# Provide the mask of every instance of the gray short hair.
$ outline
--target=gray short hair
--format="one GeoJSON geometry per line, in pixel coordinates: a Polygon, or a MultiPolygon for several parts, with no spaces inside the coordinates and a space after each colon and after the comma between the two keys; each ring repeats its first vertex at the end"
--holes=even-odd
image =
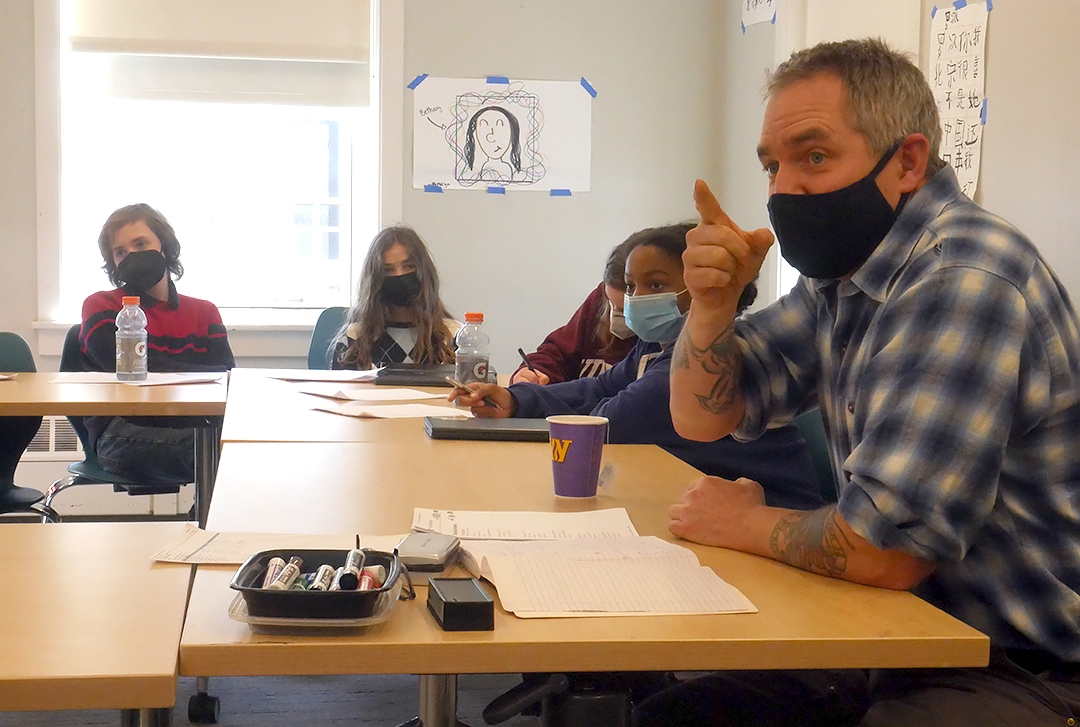
{"type": "Polygon", "coordinates": [[[930,177],[945,165],[940,157],[941,127],[938,111],[932,92],[922,73],[907,55],[893,50],[879,38],[824,43],[796,52],[767,77],[765,92],[766,99],[797,82],[806,80],[820,73],[830,73],[840,78],[847,92],[852,126],[867,139],[873,153],[882,155],[896,142],[911,133],[922,133],[930,142],[930,157],[925,176],[930,177]]]}

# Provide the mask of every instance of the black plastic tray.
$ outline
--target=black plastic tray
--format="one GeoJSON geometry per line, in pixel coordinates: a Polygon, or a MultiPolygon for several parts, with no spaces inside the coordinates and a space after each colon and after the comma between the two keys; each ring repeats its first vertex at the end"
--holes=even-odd
{"type": "Polygon", "coordinates": [[[279,557],[287,562],[290,557],[297,556],[303,560],[302,572],[313,572],[323,563],[336,568],[344,565],[348,550],[316,550],[288,549],[259,551],[251,556],[236,572],[229,587],[240,592],[244,599],[248,614],[256,617],[348,619],[368,618],[375,614],[380,595],[391,590],[400,576],[401,565],[397,555],[365,548],[365,566],[380,565],[385,569],[386,579],[379,589],[360,591],[314,591],[272,590],[260,588],[271,557],[279,557]]]}

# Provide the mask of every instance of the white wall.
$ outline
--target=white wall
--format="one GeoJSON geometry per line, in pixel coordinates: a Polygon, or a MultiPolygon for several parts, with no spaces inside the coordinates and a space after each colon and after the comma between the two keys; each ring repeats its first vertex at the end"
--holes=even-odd
{"type": "Polygon", "coordinates": [[[36,267],[35,118],[33,0],[3,0],[0,4],[0,292],[0,329],[17,332],[28,340],[33,340],[31,325],[37,310],[36,267]]]}
{"type": "MultiPolygon", "coordinates": [[[[525,193],[505,197],[467,192],[432,195],[404,188],[403,221],[415,225],[430,243],[445,281],[445,298],[457,315],[476,308],[488,316],[498,370],[514,368],[513,349],[534,347],[548,330],[564,322],[599,277],[607,250],[637,228],[692,216],[691,184],[696,176],[708,179],[733,217],[747,226],[766,225],[765,182],[753,155],[761,120],[760,86],[774,49],[775,30],[767,23],[739,31],[738,3],[709,0],[517,0],[405,0],[405,61],[402,85],[419,73],[473,77],[497,74],[523,78],[574,80],[584,75],[599,91],[593,107],[593,191],[561,199],[525,193]]],[[[1015,223],[1035,241],[1075,298],[1080,298],[1080,275],[1072,232],[1080,228],[1080,210],[1068,181],[1080,161],[1080,147],[1065,137],[1080,109],[1080,68],[1073,62],[1070,41],[1080,32],[1080,5],[1054,0],[999,0],[991,13],[987,46],[989,117],[986,129],[980,199],[985,206],[1015,223]]],[[[0,330],[13,330],[32,340],[36,311],[33,0],[0,1],[0,291],[0,330]]],[[[411,155],[406,148],[402,178],[411,180],[411,155]]],[[[934,0],[923,0],[925,21],[934,0]]],[[[411,136],[403,118],[404,139],[411,136]]]]}
{"type": "MultiPolygon", "coordinates": [[[[492,340],[492,361],[499,372],[507,373],[517,366],[516,347],[532,350],[550,330],[564,323],[601,278],[603,264],[610,249],[636,229],[687,219],[693,215],[692,186],[696,176],[710,177],[716,167],[716,120],[722,113],[717,103],[719,3],[714,0],[588,0],[406,0],[404,84],[422,72],[435,76],[473,78],[499,74],[513,78],[577,81],[583,75],[598,92],[592,106],[592,190],[561,199],[534,192],[498,195],[467,191],[430,194],[408,188],[403,193],[404,222],[414,226],[431,248],[444,283],[443,298],[456,316],[472,310],[483,312],[492,340]]],[[[411,153],[406,140],[405,180],[411,180],[411,153]]]]}

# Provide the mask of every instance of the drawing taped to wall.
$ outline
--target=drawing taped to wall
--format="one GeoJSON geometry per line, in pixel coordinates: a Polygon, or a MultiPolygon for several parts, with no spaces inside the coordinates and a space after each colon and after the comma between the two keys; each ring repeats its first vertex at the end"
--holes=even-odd
{"type": "Polygon", "coordinates": [[[579,83],[547,81],[516,81],[481,79],[448,79],[427,77],[414,86],[414,180],[415,188],[524,190],[547,191],[554,189],[589,190],[591,145],[591,97],[579,83]]]}

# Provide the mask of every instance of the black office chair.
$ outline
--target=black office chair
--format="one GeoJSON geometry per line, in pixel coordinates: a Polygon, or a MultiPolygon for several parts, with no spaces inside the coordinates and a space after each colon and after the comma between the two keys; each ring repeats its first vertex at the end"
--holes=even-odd
{"type": "MultiPolygon", "coordinates": [[[[46,495],[40,491],[32,488],[16,486],[14,476],[20,459],[38,431],[43,420],[42,416],[0,416],[0,514],[24,513],[42,516],[45,521],[59,522],[60,518],[52,509],[41,503],[46,495]]],[[[12,332],[0,332],[0,371],[7,373],[37,372],[30,347],[22,337],[12,332]]]]}
{"type": "Polygon", "coordinates": [[[335,334],[340,330],[344,323],[348,312],[347,308],[338,306],[324,309],[320,314],[313,330],[310,342],[307,363],[308,369],[327,370],[331,368],[333,352],[331,348],[335,334]]]}
{"type": "Polygon", "coordinates": [[[836,478],[832,467],[822,415],[819,408],[815,408],[796,417],[794,422],[807,443],[808,451],[815,470],[823,500],[827,503],[837,503],[838,496],[836,478]]]}
{"type": "MultiPolygon", "coordinates": [[[[45,496],[45,505],[51,507],[53,501],[58,494],[69,487],[88,485],[112,485],[115,492],[124,492],[132,496],[163,494],[177,494],[186,482],[170,482],[159,484],[149,484],[109,472],[101,466],[93,449],[89,444],[89,435],[82,417],[67,417],[80,441],[84,454],[84,461],[71,464],[68,468],[69,475],[54,482],[45,496]]],[[[76,324],[69,329],[66,335],[61,355],[60,372],[77,372],[87,370],[86,361],[80,349],[79,338],[80,325],[76,324]]]]}

